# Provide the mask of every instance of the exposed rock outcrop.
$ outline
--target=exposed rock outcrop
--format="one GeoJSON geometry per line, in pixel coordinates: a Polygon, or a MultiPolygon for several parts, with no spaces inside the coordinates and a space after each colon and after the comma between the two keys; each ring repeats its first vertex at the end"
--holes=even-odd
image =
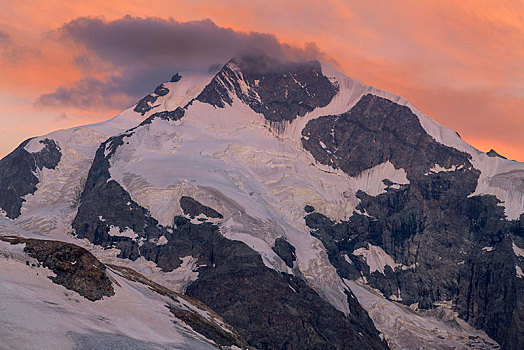
{"type": "Polygon", "coordinates": [[[348,221],[333,222],[319,212],[306,214],[306,222],[314,236],[322,241],[330,259],[342,278],[357,279],[363,276],[370,285],[378,289],[388,298],[398,300],[407,305],[416,304],[421,309],[430,309],[438,301],[453,301],[459,316],[484,331],[506,349],[519,349],[523,343],[522,320],[522,304],[524,300],[522,281],[515,273],[516,257],[511,251],[512,237],[522,235],[517,223],[508,221],[494,196],[470,196],[475,190],[480,172],[472,167],[469,155],[438,143],[426,132],[410,109],[374,95],[366,95],[349,111],[341,115],[323,117],[310,121],[303,131],[302,145],[320,162],[342,170],[352,177],[388,160],[398,169],[405,170],[409,183],[394,187],[392,181],[384,180],[386,191],[377,195],[370,195],[363,191],[357,192],[358,210],[348,221]]]}
{"type": "Polygon", "coordinates": [[[167,95],[169,93],[169,89],[162,84],[155,88],[153,93],[147,95],[140,100],[135,107],[134,111],[143,115],[144,115],[152,109],[159,106],[154,104],[159,97],[167,95]]]}
{"type": "Polygon", "coordinates": [[[70,290],[74,291],[89,300],[94,301],[114,295],[114,290],[111,282],[105,271],[105,265],[100,262],[96,257],[84,248],[69,243],[58,241],[33,239],[8,236],[0,236],[0,239],[15,244],[25,244],[24,250],[27,254],[40,262],[44,267],[48,268],[54,272],[57,276],[49,277],[54,283],[59,284],[70,290]]]}
{"type": "Polygon", "coordinates": [[[491,150],[486,153],[489,157],[497,157],[505,159],[507,159],[507,158],[501,155],[493,149],[489,149],[491,150]]]}
{"type": "Polygon", "coordinates": [[[292,268],[293,266],[293,262],[296,261],[295,248],[288,242],[284,239],[279,237],[275,240],[275,244],[272,248],[279,257],[285,262],[288,267],[292,268]]]}
{"type": "Polygon", "coordinates": [[[263,114],[266,119],[272,122],[289,121],[328,104],[338,91],[338,87],[322,74],[322,70],[319,61],[314,61],[303,63],[281,62],[262,56],[241,56],[230,61],[222,69],[197,97],[198,101],[222,108],[228,105],[232,105],[234,95],[256,112],[263,114]]]}
{"type": "Polygon", "coordinates": [[[61,158],[61,150],[57,143],[51,139],[45,139],[38,141],[43,145],[42,149],[37,152],[32,153],[24,149],[32,139],[28,139],[21,144],[12,152],[0,160],[0,208],[6,212],[7,217],[13,219],[19,216],[22,205],[25,201],[24,196],[34,193],[36,191],[39,180],[35,174],[44,168],[51,169],[55,169],[61,158]]]}

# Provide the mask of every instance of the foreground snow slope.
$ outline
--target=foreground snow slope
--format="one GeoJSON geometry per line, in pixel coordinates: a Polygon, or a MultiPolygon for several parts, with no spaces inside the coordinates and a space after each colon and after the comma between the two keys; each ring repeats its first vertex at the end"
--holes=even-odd
{"type": "Polygon", "coordinates": [[[27,255],[23,250],[24,244],[13,245],[0,239],[0,303],[2,310],[0,314],[0,336],[2,340],[1,349],[32,349],[39,348],[70,349],[74,348],[85,349],[95,348],[100,349],[216,349],[217,345],[192,329],[190,325],[175,317],[167,305],[178,305],[175,307],[199,314],[215,322],[227,332],[231,332],[203,306],[195,306],[192,301],[181,299],[171,299],[159,289],[137,281],[128,277],[131,270],[123,270],[115,266],[107,271],[114,287],[115,295],[93,302],[62,286],[52,282],[48,277],[54,275],[52,271],[41,266],[37,260],[27,255]]]}

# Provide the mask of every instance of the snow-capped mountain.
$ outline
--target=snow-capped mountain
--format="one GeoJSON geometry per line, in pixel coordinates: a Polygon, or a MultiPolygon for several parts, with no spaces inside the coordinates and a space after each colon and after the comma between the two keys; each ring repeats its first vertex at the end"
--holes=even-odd
{"type": "Polygon", "coordinates": [[[504,159],[494,152],[482,153],[464,142],[457,133],[434,122],[402,98],[355,81],[327,64],[316,62],[281,62],[260,56],[243,56],[231,60],[216,72],[180,72],[122,114],[105,122],[56,132],[26,141],[0,162],[0,208],[5,212],[0,224],[3,235],[59,240],[87,248],[103,263],[131,267],[159,285],[199,300],[222,317],[249,346],[264,349],[345,348],[493,348],[518,349],[524,347],[524,164],[504,159]]]}

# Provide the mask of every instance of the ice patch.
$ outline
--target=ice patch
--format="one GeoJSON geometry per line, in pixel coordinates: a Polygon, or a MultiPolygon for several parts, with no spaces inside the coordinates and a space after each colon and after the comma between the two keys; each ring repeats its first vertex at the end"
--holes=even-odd
{"type": "Polygon", "coordinates": [[[516,265],[516,274],[518,278],[520,278],[524,277],[524,274],[521,268],[519,267],[521,266],[516,265]]]}
{"type": "Polygon", "coordinates": [[[41,151],[45,146],[46,145],[42,142],[39,142],[47,137],[36,137],[38,138],[34,138],[28,142],[24,148],[24,149],[30,153],[36,153],[41,151]]]}
{"type": "Polygon", "coordinates": [[[40,265],[36,259],[30,257],[24,250],[26,243],[18,244],[12,244],[6,241],[0,240],[0,258],[2,257],[6,259],[13,259],[24,263],[27,261],[30,263],[37,265],[40,265]]]}
{"type": "Polygon", "coordinates": [[[171,272],[171,275],[177,276],[177,284],[181,285],[185,289],[186,286],[197,279],[199,274],[197,270],[198,266],[198,258],[190,256],[186,256],[181,258],[182,262],[180,266],[176,269],[171,272]]]}
{"type": "Polygon", "coordinates": [[[392,294],[389,298],[390,299],[394,301],[400,302],[402,301],[401,292],[400,288],[398,288],[397,291],[397,295],[392,294]]]}
{"type": "Polygon", "coordinates": [[[168,242],[167,238],[165,236],[161,236],[156,243],[157,246],[159,246],[167,244],[168,242]]]}
{"type": "Polygon", "coordinates": [[[519,247],[513,242],[512,245],[513,250],[516,256],[524,258],[524,249],[519,247]]]}
{"type": "Polygon", "coordinates": [[[193,224],[202,224],[203,222],[207,222],[215,224],[217,224],[223,220],[219,218],[211,218],[207,216],[204,214],[199,214],[199,215],[193,218],[190,218],[190,222],[193,224]]]}
{"type": "Polygon", "coordinates": [[[127,227],[123,230],[122,230],[117,226],[115,226],[111,225],[108,233],[110,236],[127,237],[133,239],[134,239],[138,238],[138,234],[134,233],[135,232],[131,229],[127,227]]]}
{"type": "Polygon", "coordinates": [[[372,245],[368,243],[368,249],[362,248],[356,249],[353,253],[353,255],[358,256],[362,256],[365,260],[370,269],[370,273],[377,271],[384,275],[384,268],[389,265],[393,271],[398,267],[403,266],[394,262],[393,258],[386,253],[381,247],[372,245]]]}
{"type": "MultiPolygon", "coordinates": [[[[453,165],[449,168],[445,168],[439,165],[440,164],[435,164],[430,170],[430,172],[434,173],[447,172],[451,172],[462,169],[463,167],[463,165],[458,165],[460,166],[453,165]]],[[[426,175],[428,174],[427,172],[426,175]]]]}
{"type": "Polygon", "coordinates": [[[343,256],[345,261],[352,265],[353,265],[353,263],[350,259],[347,254],[344,254],[343,256]]]}
{"type": "Polygon", "coordinates": [[[491,252],[494,248],[490,246],[485,246],[487,247],[483,247],[482,250],[482,251],[491,252]]]}
{"type": "MultiPolygon", "coordinates": [[[[351,187],[356,191],[361,190],[373,197],[386,192],[387,186],[382,182],[386,179],[398,185],[404,185],[409,184],[406,171],[403,169],[396,169],[392,163],[387,161],[364,171],[356,177],[350,178],[351,187]]],[[[395,188],[401,188],[399,186],[395,188]]]]}
{"type": "Polygon", "coordinates": [[[220,226],[222,234],[228,239],[241,241],[260,254],[265,265],[271,269],[275,269],[289,273],[293,273],[289,269],[289,267],[279,264],[281,259],[278,256],[271,248],[269,244],[263,239],[254,236],[246,230],[246,225],[240,217],[231,217],[220,226]]]}

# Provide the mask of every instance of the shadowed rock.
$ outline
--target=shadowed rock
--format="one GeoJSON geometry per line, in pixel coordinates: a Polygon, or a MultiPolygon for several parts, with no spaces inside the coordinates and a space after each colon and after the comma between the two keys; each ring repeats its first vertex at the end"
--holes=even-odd
{"type": "Polygon", "coordinates": [[[114,295],[114,290],[111,282],[105,271],[105,266],[93,255],[85,249],[69,243],[57,241],[21,238],[19,237],[0,237],[0,239],[15,244],[25,244],[24,251],[30,256],[36,259],[45,267],[53,271],[57,275],[54,277],[48,277],[55,283],[61,285],[70,290],[74,291],[89,300],[94,301],[114,295]]]}
{"type": "Polygon", "coordinates": [[[147,95],[138,102],[134,109],[134,111],[143,115],[144,115],[152,109],[158,106],[153,104],[157,101],[158,97],[167,95],[169,93],[169,89],[165,87],[162,84],[155,88],[154,93],[147,95]]]}
{"type": "Polygon", "coordinates": [[[255,112],[263,114],[266,119],[272,122],[290,121],[315,109],[328,105],[339,90],[338,86],[332,84],[328,78],[323,75],[320,63],[316,61],[306,62],[282,62],[261,56],[242,56],[232,60],[226,65],[222,69],[204,89],[196,99],[201,102],[208,103],[216,107],[223,108],[227,105],[232,105],[231,93],[250,106],[255,112]]]}
{"type": "Polygon", "coordinates": [[[435,303],[443,300],[452,301],[460,317],[484,331],[505,349],[518,349],[523,346],[524,292],[522,279],[516,276],[515,267],[518,262],[511,250],[511,240],[524,235],[521,221],[507,221],[497,198],[487,195],[469,197],[476,189],[480,172],[472,167],[469,155],[436,142],[422,127],[417,117],[409,108],[373,95],[365,95],[351,110],[340,115],[321,117],[310,121],[302,131],[302,143],[318,162],[340,169],[352,177],[386,161],[406,171],[409,184],[394,188],[391,181],[385,179],[386,192],[373,197],[362,191],[356,192],[359,213],[355,212],[348,221],[332,221],[320,213],[309,213],[305,218],[313,236],[321,240],[331,262],[341,277],[355,280],[363,274],[370,285],[378,289],[388,298],[393,298],[407,305],[417,304],[420,309],[431,309],[435,303]],[[375,270],[377,262],[372,262],[353,254],[357,249],[370,249],[369,245],[379,248],[394,261],[394,265],[379,266],[384,272],[375,270]],[[454,171],[435,172],[431,170],[435,164],[454,171]]]}
{"type": "Polygon", "coordinates": [[[196,217],[202,214],[210,218],[223,218],[223,216],[219,213],[213,209],[209,207],[203,205],[199,202],[190,197],[186,196],[182,196],[180,200],[180,205],[184,213],[192,218],[196,217]]]}
{"type": "Polygon", "coordinates": [[[501,155],[493,149],[489,149],[491,150],[486,153],[489,157],[497,157],[505,159],[507,159],[507,158],[501,155]]]}
{"type": "Polygon", "coordinates": [[[173,75],[170,81],[171,82],[178,82],[182,77],[179,73],[175,73],[177,74],[173,75]]]}
{"type": "Polygon", "coordinates": [[[12,152],[0,160],[0,208],[6,212],[7,217],[13,219],[19,217],[22,205],[25,201],[24,197],[28,194],[32,194],[36,191],[39,180],[35,174],[44,168],[53,169],[57,166],[62,156],[60,148],[53,139],[46,139],[38,141],[45,146],[39,152],[31,153],[24,149],[31,139],[28,139],[21,144],[12,152]]]}
{"type": "Polygon", "coordinates": [[[284,239],[279,237],[275,240],[275,244],[272,248],[273,251],[285,262],[288,267],[293,268],[293,262],[296,261],[295,248],[288,242],[284,239]]]}

